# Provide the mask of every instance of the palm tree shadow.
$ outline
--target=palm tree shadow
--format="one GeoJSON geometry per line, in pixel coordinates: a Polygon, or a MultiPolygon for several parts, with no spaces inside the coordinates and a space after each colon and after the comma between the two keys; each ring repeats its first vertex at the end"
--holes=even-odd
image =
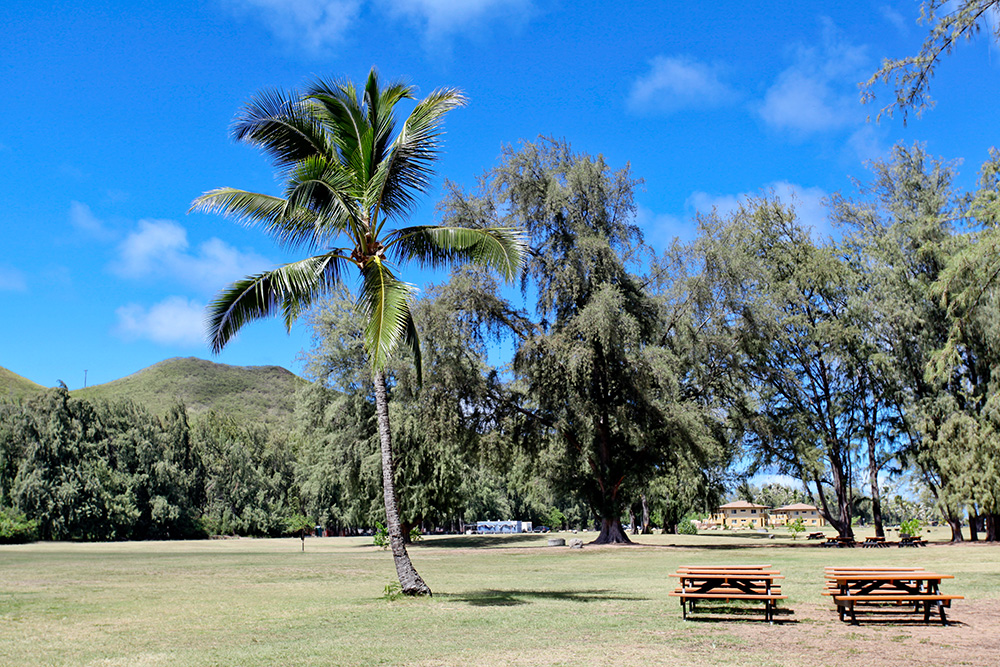
{"type": "Polygon", "coordinates": [[[544,535],[529,533],[521,533],[519,534],[472,535],[459,535],[451,537],[438,538],[414,543],[415,548],[476,548],[512,546],[520,543],[531,542],[537,543],[533,546],[543,547],[547,546],[544,535]]]}
{"type": "Polygon", "coordinates": [[[451,600],[479,607],[496,607],[525,605],[537,600],[552,600],[585,603],[612,600],[641,601],[649,598],[618,594],[604,589],[597,589],[573,591],[545,591],[513,589],[509,590],[488,589],[459,594],[446,593],[441,595],[451,600]]]}

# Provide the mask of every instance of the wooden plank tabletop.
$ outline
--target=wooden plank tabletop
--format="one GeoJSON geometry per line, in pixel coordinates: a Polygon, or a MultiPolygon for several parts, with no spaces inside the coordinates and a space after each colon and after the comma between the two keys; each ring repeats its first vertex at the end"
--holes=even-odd
{"type": "Polygon", "coordinates": [[[923,571],[913,571],[903,572],[899,572],[829,573],[824,575],[826,579],[841,581],[901,581],[922,580],[927,581],[934,580],[953,579],[954,575],[932,573],[923,571]]]}

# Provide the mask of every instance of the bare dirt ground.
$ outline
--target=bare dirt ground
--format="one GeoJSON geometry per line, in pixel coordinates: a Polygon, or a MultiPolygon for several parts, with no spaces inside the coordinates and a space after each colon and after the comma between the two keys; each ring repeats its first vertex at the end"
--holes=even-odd
{"type": "MultiPolygon", "coordinates": [[[[1000,600],[959,600],[948,612],[949,625],[943,626],[939,622],[923,623],[922,615],[870,608],[858,612],[859,626],[840,621],[831,604],[797,604],[793,615],[782,618],[771,627],[753,621],[726,623],[726,633],[737,638],[748,658],[748,663],[851,667],[882,667],[938,665],[984,667],[1000,667],[1000,600]]],[[[706,655],[717,651],[710,646],[705,646],[706,655]]]]}

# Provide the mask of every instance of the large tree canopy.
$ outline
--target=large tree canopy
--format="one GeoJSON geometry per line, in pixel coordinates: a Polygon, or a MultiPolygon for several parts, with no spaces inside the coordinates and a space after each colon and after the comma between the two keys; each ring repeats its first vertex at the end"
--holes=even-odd
{"type": "Polygon", "coordinates": [[[454,186],[443,207],[448,221],[526,228],[533,248],[522,281],[522,293],[534,311],[517,309],[497,297],[478,299],[488,320],[506,326],[515,338],[514,375],[499,403],[511,412],[514,436],[548,462],[553,479],[585,501],[602,524],[597,542],[628,542],[619,520],[628,501],[662,466],[669,466],[681,450],[689,451],[710,433],[711,418],[685,380],[686,358],[669,344],[675,338],[661,304],[649,291],[646,283],[636,272],[650,255],[634,222],[633,179],[627,169],[612,171],[601,158],[574,154],[565,142],[546,139],[504,150],[500,165],[482,177],[480,190],[470,196],[454,186]]]}

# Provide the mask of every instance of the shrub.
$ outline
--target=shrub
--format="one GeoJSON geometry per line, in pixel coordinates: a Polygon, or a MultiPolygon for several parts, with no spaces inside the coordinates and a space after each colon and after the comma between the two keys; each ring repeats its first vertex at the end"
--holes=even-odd
{"type": "Polygon", "coordinates": [[[26,543],[37,539],[38,522],[34,520],[28,520],[25,515],[12,508],[0,507],[0,544],[26,543]]]}
{"type": "MultiPolygon", "coordinates": [[[[376,529],[373,535],[373,545],[385,549],[390,546],[389,537],[386,526],[380,522],[376,522],[376,529]]],[[[410,542],[416,542],[422,540],[422,534],[418,526],[414,526],[410,532],[410,542]]]]}
{"type": "Polygon", "coordinates": [[[677,526],[677,530],[678,534],[693,535],[699,534],[695,525],[689,517],[685,517],[677,526]]]}
{"type": "Polygon", "coordinates": [[[920,535],[921,528],[921,524],[919,520],[914,518],[901,522],[899,530],[901,535],[918,536],[920,535]]]}
{"type": "Polygon", "coordinates": [[[805,531],[806,528],[801,517],[797,517],[794,521],[787,525],[788,531],[792,534],[792,538],[796,539],[798,534],[805,531]]]}

